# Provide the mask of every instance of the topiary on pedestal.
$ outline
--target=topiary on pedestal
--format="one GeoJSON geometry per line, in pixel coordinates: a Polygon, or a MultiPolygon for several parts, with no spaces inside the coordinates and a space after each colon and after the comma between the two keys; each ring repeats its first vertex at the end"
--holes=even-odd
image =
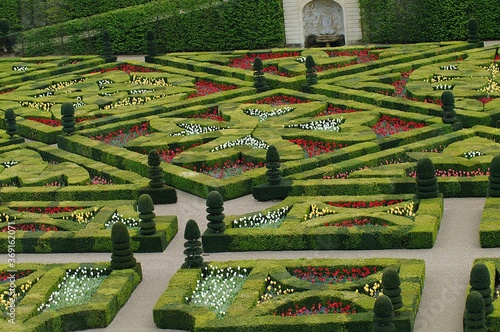
{"type": "Polygon", "coordinates": [[[117,222],[112,226],[111,235],[112,246],[111,253],[112,251],[111,260],[111,268],[116,270],[125,269],[131,268],[135,266],[136,262],[130,244],[130,236],[128,232],[127,228],[125,224],[121,222],[117,222]]]}
{"type": "Polygon", "coordinates": [[[4,114],[5,120],[5,124],[6,132],[10,137],[11,139],[14,135],[18,134],[17,133],[16,115],[12,109],[7,109],[4,114]]]}
{"type": "Polygon", "coordinates": [[[184,253],[186,255],[185,262],[183,266],[188,268],[199,267],[202,265],[203,261],[202,252],[203,254],[202,243],[200,240],[201,234],[198,225],[195,220],[191,219],[187,221],[187,222],[184,234],[184,239],[187,240],[184,245],[185,248],[184,253]]]}
{"type": "Polygon", "coordinates": [[[315,61],[311,55],[307,55],[305,63],[306,69],[306,81],[309,86],[312,85],[317,84],[318,80],[317,81],[316,66],[315,61]]]}
{"type": "Polygon", "coordinates": [[[461,124],[457,117],[456,111],[454,110],[455,106],[455,102],[454,95],[451,91],[444,91],[441,96],[442,105],[441,107],[443,111],[442,114],[442,122],[446,124],[451,124],[455,130],[461,129],[461,124]]]}
{"type": "Polygon", "coordinates": [[[282,180],[281,176],[282,172],[279,168],[280,168],[280,159],[279,154],[277,149],[275,145],[270,145],[267,150],[266,157],[266,167],[267,169],[266,173],[268,180],[269,185],[277,185],[281,184],[282,180]]]}
{"type": "Polygon", "coordinates": [[[207,207],[206,211],[208,214],[206,218],[209,222],[207,225],[207,227],[216,233],[223,232],[225,228],[224,218],[225,218],[222,196],[217,191],[213,191],[208,194],[206,201],[206,205],[207,207]]]}
{"type": "Polygon", "coordinates": [[[464,332],[487,332],[488,328],[486,327],[485,310],[484,302],[483,298],[479,292],[475,291],[471,291],[468,295],[466,301],[464,317],[464,332]]]}
{"type": "Polygon", "coordinates": [[[382,290],[383,294],[389,297],[393,306],[393,310],[397,310],[403,307],[401,292],[402,291],[400,287],[401,283],[398,272],[395,268],[390,267],[383,270],[382,281],[382,290]]]}
{"type": "Polygon", "coordinates": [[[500,155],[495,155],[492,159],[490,166],[489,184],[488,185],[487,196],[490,197],[500,197],[500,155]]]}
{"type": "Polygon", "coordinates": [[[148,154],[148,167],[149,165],[148,174],[150,180],[149,185],[152,188],[161,188],[165,185],[163,169],[161,167],[161,158],[156,150],[151,150],[148,154]]]}
{"type": "Polygon", "coordinates": [[[75,113],[73,104],[70,102],[66,102],[61,105],[62,125],[62,129],[67,135],[71,135],[75,130],[76,132],[76,126],[75,128],[76,122],[75,113]]]}
{"type": "Polygon", "coordinates": [[[257,92],[258,93],[266,91],[270,89],[270,88],[265,77],[264,76],[262,60],[258,57],[257,56],[254,60],[253,66],[254,72],[254,78],[253,76],[254,82],[254,87],[256,88],[257,92]]]}
{"type": "Polygon", "coordinates": [[[478,33],[478,21],[472,18],[468,21],[468,43],[477,43],[480,41],[478,33]]]}
{"type": "Polygon", "coordinates": [[[376,298],[374,306],[373,327],[373,332],[390,332],[395,331],[395,325],[392,323],[394,310],[391,301],[389,297],[385,295],[381,295],[376,298]]]}
{"type": "Polygon", "coordinates": [[[471,270],[470,279],[469,283],[472,291],[476,291],[480,293],[484,301],[484,305],[485,315],[488,315],[492,313],[494,309],[493,303],[492,292],[490,280],[490,274],[488,269],[486,265],[482,263],[476,263],[471,270]]]}
{"type": "Polygon", "coordinates": [[[283,199],[287,197],[291,189],[291,180],[287,179],[283,180],[281,176],[282,172],[280,169],[280,158],[276,146],[270,145],[267,150],[266,157],[266,166],[268,170],[266,172],[268,183],[266,183],[252,187],[252,194],[254,198],[260,201],[265,201],[277,199],[283,199]]]}
{"type": "Polygon", "coordinates": [[[140,228],[139,233],[143,235],[151,235],[156,233],[156,222],[153,220],[155,216],[154,209],[154,204],[149,194],[142,194],[139,198],[137,204],[137,208],[139,212],[139,220],[140,218],[139,226],[140,228]]]}
{"type": "Polygon", "coordinates": [[[435,175],[435,168],[433,162],[428,158],[422,158],[417,161],[416,176],[416,196],[419,198],[434,198],[438,196],[439,192],[437,178],[435,175]]]}

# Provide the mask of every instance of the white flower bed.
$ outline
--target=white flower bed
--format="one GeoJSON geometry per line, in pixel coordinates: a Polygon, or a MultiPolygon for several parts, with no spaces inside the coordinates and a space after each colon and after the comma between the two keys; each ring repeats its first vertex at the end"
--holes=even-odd
{"type": "Polygon", "coordinates": [[[302,124],[284,125],[285,128],[297,128],[307,130],[311,130],[332,131],[336,131],[336,132],[340,131],[340,126],[343,122],[344,121],[342,117],[340,118],[333,119],[329,118],[327,119],[314,121],[307,123],[302,124]]]}
{"type": "Polygon", "coordinates": [[[215,126],[202,126],[198,124],[195,124],[182,123],[176,125],[186,130],[176,133],[171,134],[168,136],[184,136],[195,135],[226,129],[221,127],[215,126]]]}
{"type": "Polygon", "coordinates": [[[480,151],[477,150],[473,151],[464,152],[463,156],[468,159],[472,159],[472,158],[483,155],[484,154],[480,151]]]}
{"type": "Polygon", "coordinates": [[[13,166],[19,164],[19,162],[14,160],[10,160],[10,161],[0,163],[2,165],[6,168],[12,167],[13,166]]]}
{"type": "Polygon", "coordinates": [[[255,138],[254,138],[249,135],[248,135],[244,137],[233,141],[229,141],[218,146],[210,150],[210,152],[214,152],[233,147],[237,146],[246,145],[256,149],[266,149],[270,146],[263,141],[255,138]]]}
{"type": "Polygon", "coordinates": [[[138,221],[133,218],[126,218],[116,212],[112,215],[112,216],[110,220],[109,220],[104,224],[106,228],[107,229],[111,229],[114,224],[118,222],[120,222],[124,223],[127,228],[138,228],[139,226],[139,221],[141,220],[138,221]]]}
{"type": "Polygon", "coordinates": [[[242,217],[238,219],[231,222],[233,228],[243,228],[245,227],[250,228],[254,228],[261,227],[264,225],[274,225],[278,226],[281,222],[287,215],[290,210],[290,206],[286,206],[277,210],[269,211],[264,215],[260,213],[249,216],[242,217]]]}
{"type": "Polygon", "coordinates": [[[264,121],[269,118],[274,117],[280,116],[293,111],[294,109],[293,107],[285,106],[287,107],[279,108],[275,108],[272,110],[268,112],[263,110],[257,109],[253,109],[251,108],[244,110],[244,113],[248,115],[253,116],[259,117],[260,122],[264,121]]]}
{"type": "Polygon", "coordinates": [[[24,72],[28,70],[28,67],[26,66],[13,66],[12,69],[14,71],[22,71],[24,72]]]}

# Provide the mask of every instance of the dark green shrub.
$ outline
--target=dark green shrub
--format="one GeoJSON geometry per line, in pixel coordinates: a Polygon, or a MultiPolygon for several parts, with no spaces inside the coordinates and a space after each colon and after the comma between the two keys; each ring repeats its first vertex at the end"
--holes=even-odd
{"type": "Polygon", "coordinates": [[[395,331],[395,327],[393,323],[392,324],[394,309],[391,302],[389,297],[385,295],[381,295],[375,300],[373,322],[374,322],[373,329],[374,332],[388,332],[395,331]]]}
{"type": "Polygon", "coordinates": [[[438,196],[439,192],[437,181],[437,177],[435,175],[435,168],[433,162],[428,158],[422,158],[417,161],[416,178],[416,195],[420,198],[434,198],[438,196]]]}
{"type": "Polygon", "coordinates": [[[154,204],[152,200],[150,195],[146,194],[142,194],[139,198],[137,204],[137,208],[139,212],[140,223],[139,224],[140,230],[140,234],[145,235],[151,235],[156,233],[156,223],[154,220],[155,215],[154,210],[154,204]]]}
{"type": "Polygon", "coordinates": [[[488,188],[487,195],[489,197],[500,197],[500,155],[495,155],[492,159],[490,166],[490,171],[488,188]]]}
{"type": "Polygon", "coordinates": [[[464,315],[464,332],[484,332],[488,331],[486,325],[484,300],[480,293],[476,291],[471,291],[468,295],[466,301],[466,309],[464,315]]]}
{"type": "Polygon", "coordinates": [[[149,167],[148,171],[149,179],[150,179],[149,186],[152,188],[162,188],[165,184],[163,170],[160,165],[161,163],[161,158],[156,150],[151,150],[148,154],[148,163],[149,167]]]}
{"type": "Polygon", "coordinates": [[[454,94],[450,91],[444,91],[441,96],[441,100],[443,104],[441,107],[443,111],[442,114],[442,122],[446,124],[454,124],[458,122],[459,122],[456,114],[455,107],[455,103],[454,94]]]}
{"type": "Polygon", "coordinates": [[[225,218],[223,203],[222,197],[218,191],[213,191],[208,194],[206,201],[207,208],[206,211],[208,214],[206,218],[209,222],[207,225],[208,228],[215,232],[223,232],[225,228],[224,218],[225,218]]]}
{"type": "Polygon", "coordinates": [[[257,56],[254,60],[253,66],[254,72],[254,87],[256,88],[257,92],[258,93],[266,91],[270,89],[270,88],[264,75],[263,68],[262,60],[258,57],[257,56]]]}
{"type": "Polygon", "coordinates": [[[14,135],[18,134],[17,133],[16,115],[12,109],[7,109],[4,114],[5,118],[5,124],[6,132],[10,137],[11,139],[14,135]]]}
{"type": "Polygon", "coordinates": [[[306,68],[306,81],[309,86],[312,85],[317,84],[318,80],[317,79],[316,69],[315,67],[316,65],[314,60],[312,56],[308,55],[306,58],[305,64],[306,68]]]}
{"type": "Polygon", "coordinates": [[[61,105],[62,125],[63,126],[62,130],[68,135],[72,134],[76,129],[75,124],[76,126],[76,121],[74,107],[72,103],[70,102],[66,102],[61,105]]]}
{"type": "Polygon", "coordinates": [[[477,43],[480,41],[478,33],[478,21],[472,18],[468,22],[468,43],[477,43]]]}
{"type": "Polygon", "coordinates": [[[400,287],[401,283],[399,276],[399,274],[397,270],[391,267],[383,270],[382,283],[383,294],[389,297],[393,306],[393,310],[397,310],[403,307],[401,292],[402,291],[400,287]]]}
{"type": "Polygon", "coordinates": [[[9,37],[8,36],[10,28],[10,25],[8,20],[4,18],[0,19],[0,51],[11,52],[12,50],[12,44],[9,37]]]}
{"type": "Polygon", "coordinates": [[[492,301],[492,290],[490,286],[490,275],[487,266],[483,263],[476,263],[471,270],[470,281],[469,283],[472,291],[476,291],[480,293],[484,301],[484,305],[485,315],[488,315],[493,312],[494,308],[492,301]]]}
{"type": "Polygon", "coordinates": [[[112,62],[116,60],[116,57],[113,55],[112,44],[108,30],[104,30],[102,34],[102,52],[101,56],[105,59],[106,62],[112,62]]]}
{"type": "Polygon", "coordinates": [[[203,253],[202,247],[202,243],[200,240],[201,234],[198,225],[195,220],[191,219],[187,221],[187,222],[184,234],[184,239],[187,240],[184,245],[185,248],[184,253],[186,256],[184,266],[188,268],[195,267],[200,267],[203,262],[202,252],[203,253]]]}
{"type": "Polygon", "coordinates": [[[157,54],[155,36],[154,31],[150,30],[148,30],[146,36],[147,48],[149,57],[150,56],[154,56],[157,54]]]}
{"type": "Polygon", "coordinates": [[[112,249],[111,262],[111,268],[116,270],[125,269],[131,268],[135,266],[136,262],[130,244],[130,237],[126,226],[122,222],[118,222],[113,225],[111,232],[112,249]]]}
{"type": "Polygon", "coordinates": [[[266,167],[267,169],[266,173],[268,180],[269,185],[277,185],[281,184],[282,180],[281,176],[282,172],[279,168],[280,168],[280,159],[279,154],[277,148],[273,145],[269,145],[266,155],[266,167]]]}

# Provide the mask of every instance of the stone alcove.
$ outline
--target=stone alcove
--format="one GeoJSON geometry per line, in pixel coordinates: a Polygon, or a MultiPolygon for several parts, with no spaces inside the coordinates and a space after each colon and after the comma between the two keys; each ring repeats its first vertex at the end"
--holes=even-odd
{"type": "Polygon", "coordinates": [[[286,45],[302,47],[305,45],[305,40],[308,35],[322,35],[327,34],[344,35],[345,44],[350,45],[360,43],[362,38],[360,23],[359,5],[357,0],[283,0],[283,6],[285,17],[285,25],[286,45]]]}

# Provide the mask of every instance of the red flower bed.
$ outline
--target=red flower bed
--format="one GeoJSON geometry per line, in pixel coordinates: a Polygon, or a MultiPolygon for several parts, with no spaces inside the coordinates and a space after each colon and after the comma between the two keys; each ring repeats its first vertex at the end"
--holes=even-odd
{"type": "MultiPolygon", "coordinates": [[[[477,168],[479,169],[467,171],[465,170],[455,170],[451,169],[445,170],[436,169],[436,174],[435,172],[436,177],[466,177],[485,176],[490,175],[490,171],[488,167],[485,171],[485,169],[477,168]]],[[[417,172],[413,171],[408,174],[408,176],[416,178],[416,173],[417,172]]]]}
{"type": "Polygon", "coordinates": [[[201,96],[205,96],[211,94],[222,91],[237,89],[238,87],[234,85],[229,85],[217,83],[206,81],[199,81],[195,83],[196,91],[196,93],[194,93],[188,96],[188,98],[192,98],[201,96]]]}
{"type": "Polygon", "coordinates": [[[17,280],[27,276],[32,273],[36,271],[32,270],[27,270],[17,271],[13,272],[4,270],[0,272],[0,284],[17,280]]]}
{"type": "Polygon", "coordinates": [[[345,305],[341,302],[326,300],[328,301],[324,304],[320,303],[316,304],[312,304],[310,308],[305,306],[300,307],[296,303],[295,307],[289,308],[280,313],[274,311],[274,316],[290,317],[299,316],[304,316],[322,314],[353,314],[357,313],[356,309],[349,304],[345,305]]]}
{"type": "MultiPolygon", "coordinates": [[[[442,105],[442,100],[438,99],[427,98],[421,99],[410,97],[407,96],[406,89],[406,85],[412,72],[412,71],[407,72],[402,72],[400,80],[396,81],[391,84],[395,89],[394,93],[390,96],[415,101],[427,103],[431,103],[439,105],[442,105]]],[[[384,94],[388,96],[390,93],[381,91],[380,93],[384,94]]]]}
{"type": "Polygon", "coordinates": [[[377,268],[375,266],[369,267],[365,266],[361,267],[341,268],[331,269],[327,267],[313,267],[309,266],[306,268],[298,268],[294,269],[292,275],[297,278],[303,280],[313,283],[326,284],[332,284],[350,282],[358,280],[377,272],[377,268]]]}
{"type": "Polygon", "coordinates": [[[427,124],[419,122],[409,121],[407,122],[398,118],[387,116],[389,115],[382,115],[374,126],[372,126],[372,130],[376,133],[377,137],[388,137],[394,134],[420,128],[427,126],[427,124]]]}
{"type": "Polygon", "coordinates": [[[11,92],[15,90],[17,88],[11,88],[13,89],[8,89],[0,91],[0,94],[3,94],[11,92]]]}
{"type": "Polygon", "coordinates": [[[402,202],[403,202],[402,198],[397,200],[388,200],[372,201],[368,202],[362,201],[349,201],[345,202],[341,201],[337,202],[328,202],[327,204],[338,207],[347,208],[369,208],[383,206],[388,206],[401,203],[402,202]]]}
{"type": "Polygon", "coordinates": [[[293,52],[276,52],[270,53],[254,54],[250,54],[237,58],[231,60],[229,66],[231,67],[243,69],[248,70],[253,70],[253,63],[256,57],[258,57],[262,60],[274,59],[278,58],[291,57],[299,57],[301,52],[295,51],[293,52]]]}
{"type": "Polygon", "coordinates": [[[13,225],[3,227],[1,230],[3,232],[8,232],[8,231],[13,229],[19,231],[28,231],[32,232],[41,231],[45,232],[50,231],[58,231],[58,228],[55,226],[43,224],[28,223],[30,224],[22,224],[11,226],[13,225]]]}
{"type": "Polygon", "coordinates": [[[218,107],[214,107],[207,110],[205,113],[195,114],[191,116],[187,116],[187,118],[197,118],[208,119],[220,122],[225,122],[226,120],[220,116],[218,109],[218,107]]]}
{"type": "Polygon", "coordinates": [[[159,154],[163,161],[168,162],[166,163],[171,163],[172,159],[177,155],[191,148],[201,145],[200,143],[196,143],[188,147],[182,146],[179,148],[175,148],[172,150],[164,150],[158,151],[159,154]]]}
{"type": "Polygon", "coordinates": [[[354,219],[344,220],[344,221],[332,223],[325,223],[324,226],[346,227],[361,226],[365,226],[369,225],[374,226],[387,226],[387,224],[386,223],[382,223],[374,222],[368,218],[358,219],[354,219]]]}
{"type": "Polygon", "coordinates": [[[483,104],[483,106],[491,101],[492,101],[496,98],[488,97],[485,97],[477,99],[483,104]]]}
{"type": "Polygon", "coordinates": [[[331,104],[329,104],[326,111],[323,111],[317,114],[316,117],[317,117],[336,114],[347,113],[359,112],[362,110],[350,109],[342,109],[331,104]]]}
{"type": "MultiPolygon", "coordinates": [[[[49,126],[54,127],[62,126],[62,120],[58,119],[39,118],[35,117],[28,117],[27,120],[35,121],[49,126]]],[[[76,119],[75,117],[76,123],[78,123],[90,120],[96,119],[98,117],[86,118],[81,118],[77,117],[76,119]]]]}
{"type": "Polygon", "coordinates": [[[311,158],[318,155],[335,151],[336,149],[340,149],[347,146],[347,144],[332,142],[313,141],[299,138],[300,139],[293,139],[289,140],[289,141],[298,145],[304,150],[305,156],[307,158],[311,158]]]}
{"type": "Polygon", "coordinates": [[[127,143],[140,136],[145,136],[149,134],[149,125],[147,121],[141,124],[134,126],[128,130],[123,129],[103,135],[99,135],[90,137],[90,139],[97,140],[107,144],[119,147],[123,147],[127,143]]]}
{"type": "Polygon", "coordinates": [[[56,207],[47,207],[43,208],[39,207],[21,207],[17,208],[18,213],[19,212],[29,212],[34,213],[49,214],[53,214],[67,212],[71,212],[77,210],[83,209],[83,207],[73,207],[69,206],[63,207],[58,206],[56,207]]]}
{"type": "Polygon", "coordinates": [[[247,103],[264,104],[275,106],[285,105],[292,104],[307,103],[311,101],[309,100],[304,100],[296,97],[283,95],[277,95],[279,96],[275,96],[265,97],[260,99],[247,101],[247,103]]]}

